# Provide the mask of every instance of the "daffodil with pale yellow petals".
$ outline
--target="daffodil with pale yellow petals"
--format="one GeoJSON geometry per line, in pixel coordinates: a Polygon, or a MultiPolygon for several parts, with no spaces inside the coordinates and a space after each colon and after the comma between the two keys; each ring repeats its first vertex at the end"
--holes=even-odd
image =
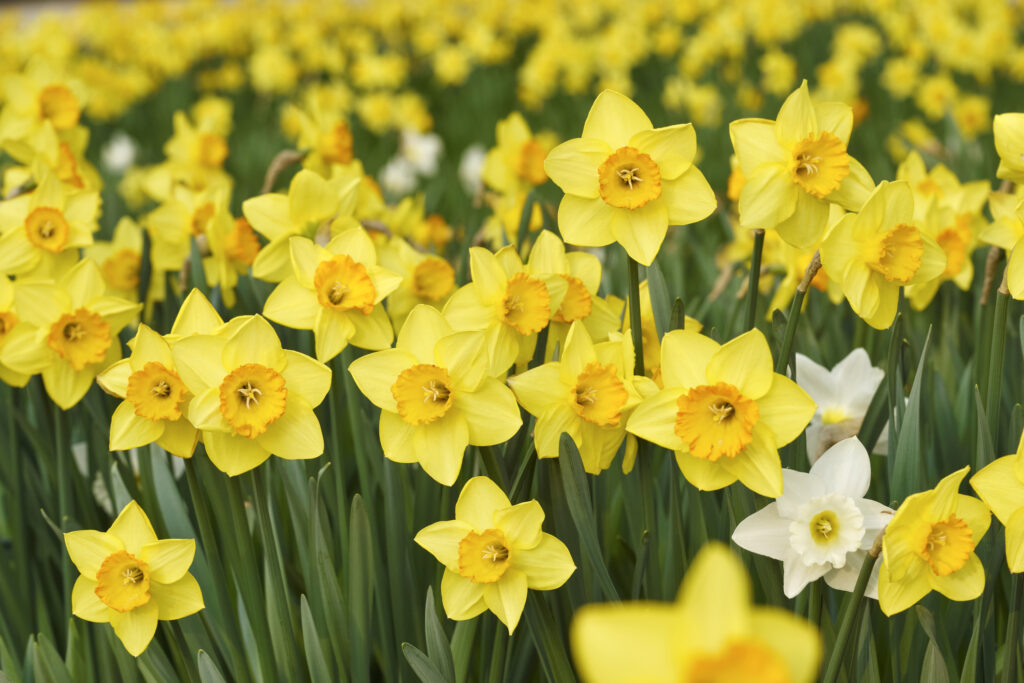
{"type": "Polygon", "coordinates": [[[568,289],[568,280],[552,273],[533,275],[527,272],[516,250],[509,245],[495,254],[482,247],[470,248],[470,269],[472,282],[462,287],[451,296],[442,313],[454,329],[461,331],[485,331],[484,343],[490,360],[489,376],[503,375],[514,363],[528,361],[534,351],[538,332],[546,327],[553,314],[559,310],[568,289]]]}
{"type": "Polygon", "coordinates": [[[122,511],[107,531],[82,530],[64,534],[64,540],[71,559],[80,574],[73,587],[71,598],[72,613],[81,619],[96,623],[110,623],[115,633],[130,654],[137,657],[143,653],[155,634],[158,622],[184,618],[204,608],[202,593],[198,583],[188,571],[194,559],[196,547],[193,539],[158,539],[144,510],[133,500],[122,511]]]}
{"type": "Polygon", "coordinates": [[[830,277],[839,283],[854,312],[875,329],[883,329],[891,325],[897,310],[900,287],[925,283],[942,275],[946,268],[946,254],[931,236],[914,224],[914,200],[907,181],[883,182],[871,193],[859,214],[846,214],[825,238],[820,248],[821,260],[830,277]]]}
{"type": "Polygon", "coordinates": [[[270,193],[247,199],[242,205],[243,214],[255,231],[267,238],[270,242],[260,250],[253,263],[253,275],[262,280],[278,283],[291,274],[289,238],[296,235],[316,240],[324,245],[331,237],[358,224],[351,215],[356,206],[359,177],[336,174],[329,180],[308,169],[301,169],[292,180],[287,194],[270,193]]]}
{"type": "MultiPolygon", "coordinates": [[[[533,432],[538,458],[553,458],[559,456],[559,440],[562,433],[568,433],[579,450],[585,470],[592,474],[599,474],[610,466],[615,455],[626,437],[626,423],[633,410],[644,397],[655,392],[656,387],[651,379],[633,375],[634,354],[631,338],[617,333],[607,342],[594,344],[582,322],[577,321],[571,325],[564,348],[558,361],[545,364],[509,378],[508,382],[523,408],[538,419],[533,432]]],[[[631,463],[636,453],[636,441],[631,438],[627,447],[626,460],[631,463]]]]}
{"type": "Polygon", "coordinates": [[[193,396],[186,417],[200,432],[212,463],[231,477],[255,468],[272,455],[288,459],[311,459],[323,454],[324,444],[321,428],[313,410],[325,397],[330,385],[332,371],[323,364],[298,352],[283,349],[271,325],[260,316],[237,317],[214,335],[197,334],[179,339],[172,344],[173,360],[177,373],[193,396]]]}
{"type": "Polygon", "coordinates": [[[600,342],[607,340],[610,333],[619,329],[622,310],[617,310],[607,301],[598,295],[602,269],[600,261],[592,254],[581,251],[566,252],[565,246],[555,233],[546,230],[540,231],[530,251],[524,271],[532,275],[548,277],[553,274],[565,280],[567,284],[566,293],[558,309],[552,312],[547,340],[546,358],[550,356],[554,349],[564,347],[566,337],[571,325],[576,321],[582,322],[593,340],[600,342]]]}
{"type": "Polygon", "coordinates": [[[380,439],[385,456],[396,462],[419,463],[425,472],[441,484],[451,487],[460,472],[467,445],[488,446],[505,442],[519,430],[522,421],[512,392],[499,380],[488,375],[489,363],[481,332],[455,332],[435,308],[421,304],[413,309],[399,333],[396,348],[365,355],[348,367],[357,386],[382,411],[379,426],[380,439]]]}
{"type": "Polygon", "coordinates": [[[338,234],[324,248],[305,237],[290,237],[292,273],[281,281],[265,302],[263,314],[275,322],[298,329],[308,329],[314,332],[317,359],[325,362],[333,358],[349,344],[371,350],[387,348],[394,339],[394,332],[383,304],[385,297],[401,285],[402,277],[378,266],[375,246],[362,227],[355,227],[338,234]]]}
{"type": "Polygon", "coordinates": [[[539,503],[534,500],[514,505],[496,484],[486,477],[479,476],[469,480],[463,488],[455,507],[455,520],[435,523],[419,531],[414,540],[445,566],[441,587],[442,603],[448,618],[458,621],[471,619],[488,610],[494,613],[511,634],[517,626],[525,605],[528,590],[553,590],[563,585],[576,569],[565,543],[541,530],[545,515],[539,503]]]}
{"type": "Polygon", "coordinates": [[[715,210],[717,203],[713,192],[703,175],[693,162],[697,149],[696,136],[692,124],[679,124],[655,129],[644,111],[626,96],[606,89],[595,99],[584,125],[582,136],[558,145],[548,155],[544,164],[545,172],[565,193],[558,210],[559,229],[566,243],[583,246],[603,246],[618,241],[633,259],[644,265],[650,265],[659,251],[669,225],[687,225],[704,219],[715,210]]]}
{"type": "Polygon", "coordinates": [[[1014,573],[1024,572],[1024,438],[1022,438],[1016,454],[1008,455],[997,459],[976,473],[970,480],[970,485],[982,500],[1005,527],[1006,558],[1010,571],[1014,573]]]}
{"type": "Polygon", "coordinates": [[[16,326],[7,336],[0,353],[0,362],[16,372],[29,375],[41,373],[46,392],[57,405],[66,410],[78,402],[88,390],[97,374],[122,357],[118,332],[137,317],[141,304],[105,295],[106,285],[96,263],[84,259],[57,281],[31,279],[19,281],[15,286],[14,299],[18,317],[24,324],[16,326]]]}
{"type": "Polygon", "coordinates": [[[167,340],[142,323],[135,337],[131,355],[109,367],[97,377],[97,383],[107,392],[123,400],[111,417],[109,448],[114,451],[136,448],[155,442],[173,455],[187,458],[191,456],[198,439],[198,432],[185,416],[192,396],[176,371],[170,345],[167,340]]]}
{"type": "Polygon", "coordinates": [[[828,222],[830,203],[836,203],[850,211],[859,210],[874,185],[866,169],[848,154],[847,147],[853,123],[852,107],[840,102],[813,102],[805,82],[784,101],[775,121],[754,118],[734,120],[728,129],[745,181],[739,196],[740,224],[747,229],[775,229],[783,239],[794,247],[807,249],[820,239],[828,222]]]}
{"type": "Polygon", "coordinates": [[[172,344],[179,339],[199,334],[214,334],[226,327],[234,327],[245,322],[248,318],[242,317],[233,318],[227,325],[200,289],[192,289],[185,298],[173,322],[171,330],[165,337],[172,344]]]}
{"type": "Polygon", "coordinates": [[[65,187],[54,173],[46,168],[41,168],[36,189],[31,192],[0,202],[0,274],[58,278],[78,261],[79,248],[91,244],[99,209],[99,193],[94,191],[78,191],[65,187]]]}
{"type": "MultiPolygon", "coordinates": [[[[0,359],[3,355],[3,348],[12,331],[19,325],[20,321],[14,306],[15,292],[15,284],[6,277],[0,277],[0,359]]],[[[15,371],[7,366],[0,360],[0,381],[15,387],[24,387],[32,375],[15,371]]]]}
{"type": "Polygon", "coordinates": [[[1024,113],[1004,113],[994,116],[993,123],[994,145],[1000,158],[1000,162],[996,174],[998,178],[1008,180],[1020,184],[1024,183],[1024,113]]]}
{"type": "Polygon", "coordinates": [[[942,479],[934,489],[911,495],[899,507],[886,529],[882,545],[883,555],[878,584],[879,602],[882,611],[888,616],[904,611],[935,590],[954,601],[970,601],[981,595],[985,584],[984,568],[974,549],[989,528],[991,515],[985,504],[975,498],[957,493],[970,467],[965,467],[942,479]]]}
{"type": "Polygon", "coordinates": [[[520,196],[536,186],[544,184],[548,179],[544,166],[545,157],[553,145],[550,135],[534,135],[520,112],[513,112],[507,117],[496,123],[496,146],[487,152],[482,172],[483,180],[488,187],[503,195],[520,196]]]}
{"type": "Polygon", "coordinates": [[[451,264],[442,257],[416,250],[402,236],[392,236],[385,245],[379,247],[380,266],[402,276],[402,284],[389,294],[385,304],[395,329],[401,329],[408,314],[416,305],[425,304],[441,310],[456,287],[455,272],[451,264]]]}
{"type": "Polygon", "coordinates": [[[723,544],[713,541],[700,551],[684,577],[676,603],[638,602],[584,605],[575,615],[570,630],[571,650],[583,683],[666,683],[720,681],[736,682],[809,683],[814,680],[822,657],[822,640],[813,624],[783,608],[753,606],[750,581],[740,559],[723,544]]]}
{"type": "Polygon", "coordinates": [[[776,498],[782,493],[783,479],[778,449],[796,439],[810,422],[817,408],[805,391],[789,378],[774,372],[771,352],[762,333],[754,329],[722,345],[705,336],[685,330],[670,331],[662,340],[662,381],[665,388],[645,400],[634,412],[626,426],[630,433],[674,451],[678,465],[689,482],[701,490],[719,490],[738,480],[753,492],[776,498]]]}

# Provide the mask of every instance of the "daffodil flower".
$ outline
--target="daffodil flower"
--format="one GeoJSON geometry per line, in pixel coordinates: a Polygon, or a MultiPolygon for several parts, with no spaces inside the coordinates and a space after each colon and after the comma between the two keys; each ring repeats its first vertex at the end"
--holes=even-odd
{"type": "Polygon", "coordinates": [[[43,383],[49,396],[57,405],[66,410],[78,402],[88,390],[97,374],[121,357],[121,345],[117,336],[120,330],[132,321],[141,309],[141,304],[105,295],[106,285],[97,265],[92,260],[82,260],[55,283],[42,280],[23,280],[15,286],[14,299],[18,317],[26,324],[15,327],[7,337],[0,352],[0,362],[16,372],[27,374],[42,373],[43,383]]]}
{"type": "Polygon", "coordinates": [[[255,468],[272,455],[290,459],[310,459],[322,455],[324,447],[322,430],[313,410],[325,397],[330,385],[331,371],[326,366],[298,352],[283,349],[271,325],[260,316],[237,317],[215,335],[199,334],[181,338],[172,344],[172,356],[177,373],[193,396],[187,415],[189,421],[200,431],[210,459],[222,472],[234,476],[255,468]]]}
{"type": "Polygon", "coordinates": [[[774,372],[770,349],[762,333],[754,329],[722,345],[705,336],[685,330],[670,331],[662,340],[662,381],[665,388],[644,400],[627,422],[627,431],[674,451],[679,466],[687,480],[701,490],[717,490],[738,481],[761,495],[777,498],[784,490],[778,448],[795,440],[807,425],[815,411],[815,405],[805,391],[789,378],[774,372]]]}
{"type": "Polygon", "coordinates": [[[100,267],[110,295],[128,299],[137,299],[139,295],[140,270],[142,261],[143,235],[140,226],[128,216],[120,218],[115,228],[112,241],[96,241],[84,249],[84,257],[94,260],[100,267]]]}
{"type": "Polygon", "coordinates": [[[184,618],[204,608],[202,592],[195,578],[188,572],[195,555],[195,541],[190,539],[158,539],[144,510],[133,500],[121,512],[106,532],[87,530],[65,533],[64,539],[70,557],[80,574],[74,585],[71,597],[72,613],[79,618],[96,623],[110,623],[115,633],[130,654],[137,657],[143,653],[155,634],[158,621],[184,618]]]}
{"type": "Polygon", "coordinates": [[[34,191],[0,203],[0,274],[58,278],[78,260],[78,248],[91,244],[99,209],[99,193],[94,191],[69,191],[49,169],[43,168],[34,191]]]}
{"type": "Polygon", "coordinates": [[[14,371],[2,362],[3,348],[12,331],[19,325],[20,321],[14,306],[15,301],[15,284],[7,278],[0,278],[0,381],[15,387],[24,387],[32,375],[14,371]]]}
{"type": "MultiPolygon", "coordinates": [[[[828,585],[839,590],[852,591],[867,552],[872,546],[878,534],[892,518],[893,511],[884,505],[864,498],[871,481],[870,460],[865,449],[854,436],[837,443],[816,461],[808,473],[783,469],[783,494],[773,502],[741,521],[732,534],[732,540],[742,548],[783,562],[783,589],[788,598],[796,597],[808,583],[823,577],[828,585]]],[[[877,563],[865,594],[877,599],[877,563]]]]}
{"type": "Polygon", "coordinates": [[[584,125],[582,136],[560,144],[549,153],[544,164],[545,172],[565,193],[558,210],[559,229],[566,243],[583,246],[602,246],[615,242],[621,243],[630,257],[644,265],[652,263],[665,237],[669,225],[685,225],[703,220],[715,210],[717,204],[714,194],[702,173],[693,163],[697,148],[696,137],[692,124],[681,124],[655,129],[643,110],[626,96],[606,89],[595,100],[584,125]]]}
{"type": "Polygon", "coordinates": [[[539,503],[535,500],[513,505],[497,485],[488,478],[480,476],[470,479],[463,488],[455,507],[455,520],[435,523],[419,531],[414,540],[445,566],[441,586],[442,604],[449,618],[458,621],[471,619],[488,610],[494,613],[511,634],[517,626],[525,605],[528,590],[553,590],[563,585],[576,569],[565,543],[541,530],[545,515],[539,503]]]}
{"type": "MultiPolygon", "coordinates": [[[[847,438],[858,434],[870,404],[885,375],[884,371],[873,366],[867,352],[861,347],[852,351],[830,370],[816,363],[802,354],[796,353],[796,374],[797,382],[817,404],[817,409],[806,432],[806,448],[809,462],[813,465],[822,454],[834,445],[847,438]]],[[[873,452],[887,453],[888,439],[887,430],[883,428],[873,452]]]]}
{"type": "Polygon", "coordinates": [[[970,480],[970,484],[981,499],[1005,527],[1006,558],[1010,571],[1014,573],[1024,572],[1024,438],[1022,438],[1016,454],[1009,455],[997,459],[976,473],[970,480]]]}
{"type": "Polygon", "coordinates": [[[42,56],[32,59],[24,70],[11,74],[4,82],[4,97],[5,105],[0,120],[0,141],[33,141],[45,126],[59,132],[68,131],[78,125],[88,90],[80,80],[68,77],[42,56]]]}
{"type": "Polygon", "coordinates": [[[289,238],[294,235],[315,239],[324,244],[333,236],[358,224],[351,216],[356,204],[360,178],[336,174],[329,181],[309,169],[302,169],[292,178],[288,194],[270,193],[247,199],[242,205],[243,214],[255,230],[270,241],[259,253],[253,263],[253,275],[261,280],[279,282],[291,274],[289,238]]]}
{"type": "Polygon", "coordinates": [[[281,281],[267,299],[263,313],[269,319],[289,327],[314,330],[317,359],[323,362],[331,360],[350,343],[361,348],[377,350],[389,347],[394,338],[394,332],[382,301],[402,283],[401,277],[377,265],[377,254],[373,243],[362,227],[355,227],[338,234],[324,248],[305,237],[290,237],[292,273],[281,281]]]}
{"type": "MultiPolygon", "coordinates": [[[[658,387],[662,388],[661,367],[661,346],[662,340],[658,333],[655,321],[648,280],[639,283],[639,296],[641,316],[641,336],[643,347],[645,373],[654,380],[658,387]]],[[[704,328],[700,322],[689,316],[684,316],[684,329],[698,334],[704,328]]],[[[631,333],[631,316],[627,300],[622,318],[622,330],[625,335],[631,333]]]]}
{"type": "Polygon", "coordinates": [[[837,280],[855,313],[875,329],[884,329],[891,324],[896,315],[899,287],[924,283],[942,275],[946,268],[946,254],[934,239],[914,224],[914,201],[907,181],[883,182],[868,197],[860,213],[845,215],[824,240],[820,248],[821,261],[831,277],[837,280]]]}
{"type": "Polygon", "coordinates": [[[518,196],[537,186],[544,184],[548,179],[543,165],[551,145],[550,141],[541,136],[534,136],[524,118],[519,112],[513,112],[507,117],[496,123],[496,146],[488,151],[485,158],[482,173],[484,183],[490,188],[501,194],[518,196]]]}
{"type": "Polygon", "coordinates": [[[380,265],[392,272],[402,276],[402,284],[389,294],[385,304],[395,329],[401,329],[408,314],[416,305],[425,304],[441,310],[456,286],[454,269],[448,261],[437,255],[422,252],[415,249],[401,236],[393,236],[387,243],[379,248],[380,265]]]}
{"type": "Polygon", "coordinates": [[[1024,183],[1024,113],[1004,113],[996,115],[993,119],[993,126],[994,144],[1000,160],[996,174],[998,178],[1008,180],[1019,184],[1024,183]]]}
{"type": "Polygon", "coordinates": [[[191,457],[198,439],[198,432],[185,416],[192,396],[176,371],[169,342],[142,323],[135,337],[131,355],[109,367],[97,377],[97,382],[106,392],[123,399],[111,417],[109,447],[111,451],[132,449],[154,442],[172,454],[181,457],[191,457]]]}
{"type": "Polygon", "coordinates": [[[454,332],[439,312],[430,306],[420,305],[412,310],[399,334],[396,347],[363,356],[348,366],[353,378],[360,390],[382,411],[379,425],[380,439],[386,457],[397,462],[418,462],[427,474],[445,486],[452,486],[460,472],[467,445],[489,446],[511,439],[522,423],[512,392],[499,380],[488,375],[489,364],[481,332],[454,332]]]}
{"type": "Polygon", "coordinates": [[[450,298],[443,311],[445,317],[454,329],[462,331],[484,331],[490,364],[489,376],[497,376],[504,373],[516,362],[524,362],[533,354],[538,332],[548,325],[553,313],[559,310],[568,288],[568,280],[551,273],[535,275],[526,272],[519,256],[512,247],[506,247],[494,254],[482,247],[471,247],[470,252],[470,269],[472,282],[458,289],[450,298]]]}
{"type": "Polygon", "coordinates": [[[847,147],[853,123],[852,108],[840,102],[813,102],[805,82],[784,101],[775,121],[753,118],[734,121],[729,126],[730,137],[745,180],[739,199],[739,212],[741,225],[750,229],[775,229],[786,242],[798,248],[807,249],[820,239],[826,227],[830,203],[837,203],[849,211],[858,211],[874,185],[866,169],[848,154],[847,147]]]}
{"type": "MultiPolygon", "coordinates": [[[[523,408],[537,418],[534,437],[538,458],[553,458],[559,456],[559,440],[562,433],[568,433],[578,447],[586,472],[598,474],[609,467],[620,446],[626,438],[626,420],[644,397],[655,392],[656,388],[652,380],[633,375],[633,345],[630,337],[616,333],[610,341],[594,344],[582,322],[577,321],[571,325],[564,349],[558,361],[545,364],[509,378],[508,382],[523,408]]],[[[625,458],[630,462],[636,453],[636,442],[631,438],[625,458]]]]}
{"type": "Polygon", "coordinates": [[[739,558],[722,543],[711,542],[700,551],[685,576],[675,603],[642,602],[585,605],[577,611],[570,629],[571,650],[583,683],[710,681],[786,681],[792,683],[809,683],[814,680],[822,657],[822,642],[816,628],[808,621],[780,608],[752,606],[751,583],[739,558]]]}
{"type": "Polygon", "coordinates": [[[906,610],[934,589],[954,601],[970,601],[981,595],[985,584],[984,568],[974,550],[990,526],[991,513],[981,500],[958,493],[960,485],[970,468],[965,467],[942,479],[934,489],[911,495],[902,503],[886,529],[882,544],[883,557],[878,586],[880,608],[889,616],[906,610]]]}

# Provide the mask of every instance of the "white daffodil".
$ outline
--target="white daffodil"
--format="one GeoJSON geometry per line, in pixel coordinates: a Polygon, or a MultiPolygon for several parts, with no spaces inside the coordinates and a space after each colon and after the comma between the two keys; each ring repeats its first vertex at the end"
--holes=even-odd
{"type": "MultiPolygon", "coordinates": [[[[893,510],[877,502],[864,499],[871,477],[869,457],[863,445],[852,436],[832,446],[812,467],[809,474],[783,468],[783,495],[739,523],[732,536],[734,543],[748,551],[782,561],[784,572],[783,586],[785,595],[791,598],[800,593],[806,585],[823,576],[829,587],[852,592],[867,552],[893,515],[893,510]]],[[[878,562],[866,590],[866,596],[877,599],[878,562]]]]}
{"type": "MultiPolygon", "coordinates": [[[[813,464],[830,447],[842,440],[858,434],[871,401],[885,374],[883,370],[873,367],[866,351],[861,347],[852,351],[830,371],[801,354],[796,353],[796,380],[799,386],[808,393],[817,405],[817,411],[806,431],[806,445],[809,461],[813,464]]],[[[883,429],[874,449],[874,453],[887,454],[887,430],[883,429]]]]}

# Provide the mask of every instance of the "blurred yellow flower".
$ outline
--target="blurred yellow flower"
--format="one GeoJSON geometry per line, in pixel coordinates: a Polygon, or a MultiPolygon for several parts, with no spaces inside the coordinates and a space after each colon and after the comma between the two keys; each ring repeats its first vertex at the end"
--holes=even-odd
{"type": "Polygon", "coordinates": [[[982,500],[1005,527],[1006,558],[1010,571],[1014,573],[1024,572],[1024,501],[1024,440],[1022,438],[1016,454],[1000,457],[976,473],[970,480],[970,484],[982,500]]]}

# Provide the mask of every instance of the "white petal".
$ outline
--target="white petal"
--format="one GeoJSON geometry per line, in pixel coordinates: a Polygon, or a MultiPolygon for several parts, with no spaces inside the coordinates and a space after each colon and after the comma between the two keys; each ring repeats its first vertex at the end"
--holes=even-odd
{"type": "Polygon", "coordinates": [[[837,386],[828,369],[816,363],[802,354],[796,353],[796,376],[797,382],[819,406],[835,403],[837,398],[836,393],[837,386]]]}
{"type": "Polygon", "coordinates": [[[856,437],[851,437],[838,442],[826,451],[811,467],[811,473],[825,481],[826,490],[848,496],[855,499],[862,498],[867,491],[871,480],[870,460],[866,450],[856,437]]]}
{"type": "Polygon", "coordinates": [[[783,476],[783,493],[776,501],[779,507],[779,513],[782,517],[793,519],[797,518],[797,511],[800,506],[811,498],[824,495],[826,491],[824,482],[817,477],[810,474],[784,468],[782,472],[783,476]]]}
{"type": "Polygon", "coordinates": [[[784,560],[792,551],[789,540],[790,536],[789,528],[790,520],[784,518],[779,515],[777,503],[773,502],[747,517],[738,524],[732,535],[732,541],[739,546],[751,552],[778,560],[784,560]]]}
{"type": "Polygon", "coordinates": [[[788,598],[792,598],[799,594],[807,584],[825,575],[831,568],[830,564],[812,565],[805,565],[799,557],[794,555],[783,561],[784,576],[783,583],[784,593],[788,598]]]}

